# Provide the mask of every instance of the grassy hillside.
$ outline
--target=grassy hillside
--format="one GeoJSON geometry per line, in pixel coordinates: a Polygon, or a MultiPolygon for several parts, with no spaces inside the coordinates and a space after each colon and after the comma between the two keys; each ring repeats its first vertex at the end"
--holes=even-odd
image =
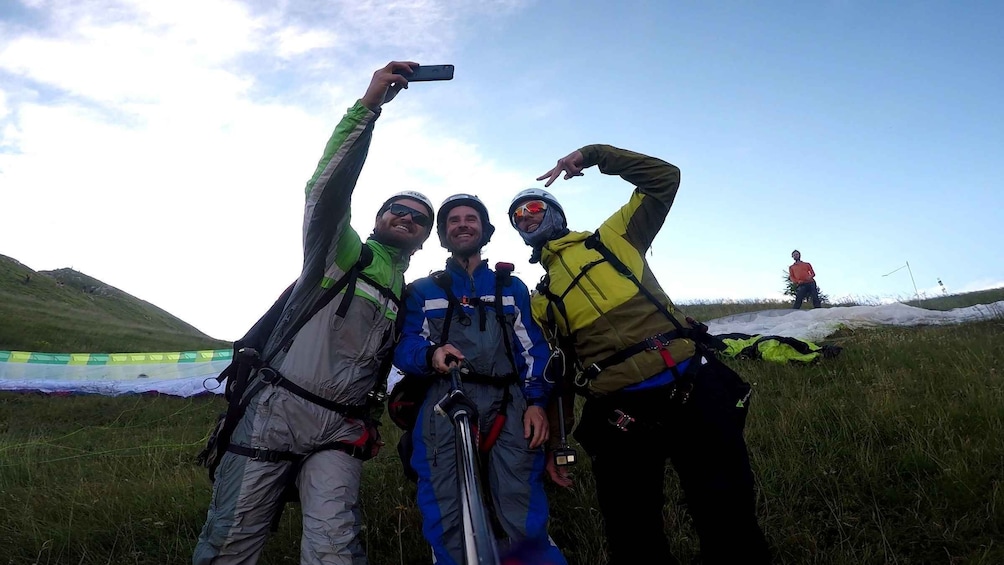
{"type": "MultiPolygon", "coordinates": [[[[945,564],[996,565],[1004,562],[1004,394],[1004,319],[953,326],[903,327],[850,331],[841,336],[842,354],[809,367],[753,361],[729,361],[755,388],[746,434],[757,478],[759,517],[779,564],[945,564]]],[[[204,470],[192,462],[224,403],[219,397],[177,398],[163,396],[69,397],[0,393],[0,553],[11,563],[66,565],[186,565],[206,516],[211,487],[204,470]]],[[[362,499],[365,541],[372,564],[431,565],[412,485],[403,475],[395,446],[399,431],[387,421],[382,429],[388,447],[364,466],[362,499]]],[[[576,489],[568,491],[549,486],[552,519],[549,531],[573,565],[605,563],[605,548],[588,458],[582,456],[575,471],[576,489]]],[[[674,552],[687,564],[696,557],[697,544],[674,472],[668,470],[666,528],[674,552]]],[[[262,563],[298,563],[300,527],[298,507],[287,508],[278,531],[267,544],[262,563]]]]}
{"type": "Polygon", "coordinates": [[[0,350],[12,350],[50,352],[145,352],[227,348],[230,343],[211,338],[190,325],[159,308],[89,276],[70,269],[36,272],[11,258],[0,255],[0,350]]]}

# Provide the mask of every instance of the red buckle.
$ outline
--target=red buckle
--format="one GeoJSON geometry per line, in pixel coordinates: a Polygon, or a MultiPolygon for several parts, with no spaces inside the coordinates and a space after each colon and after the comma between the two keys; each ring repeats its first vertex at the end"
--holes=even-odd
{"type": "Polygon", "coordinates": [[[672,368],[676,366],[676,363],[667,349],[661,348],[659,351],[665,363],[668,368],[672,368]]]}

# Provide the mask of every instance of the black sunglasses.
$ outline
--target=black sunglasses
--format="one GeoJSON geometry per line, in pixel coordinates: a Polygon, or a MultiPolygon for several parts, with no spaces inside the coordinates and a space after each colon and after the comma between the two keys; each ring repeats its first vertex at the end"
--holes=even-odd
{"type": "Polygon", "coordinates": [[[410,214],[413,222],[420,226],[428,228],[432,226],[432,219],[427,215],[402,204],[394,202],[389,205],[386,210],[398,217],[402,217],[410,214]]]}

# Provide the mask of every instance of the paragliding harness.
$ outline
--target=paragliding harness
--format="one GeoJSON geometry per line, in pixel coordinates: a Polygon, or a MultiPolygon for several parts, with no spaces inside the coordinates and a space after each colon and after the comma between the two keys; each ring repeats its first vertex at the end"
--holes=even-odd
{"type": "MultiPolygon", "coordinates": [[[[388,415],[401,430],[410,431],[414,428],[419,410],[434,377],[406,374],[390,393],[388,400],[388,415]]],[[[461,302],[452,290],[450,274],[445,271],[437,271],[431,275],[434,283],[444,291],[448,303],[439,341],[435,347],[429,349],[430,354],[447,343],[455,311],[460,325],[471,325],[471,317],[464,311],[463,304],[471,304],[480,310],[480,331],[486,331],[486,304],[477,297],[473,297],[461,302]]],[[[503,377],[478,375],[471,372],[464,378],[466,382],[489,385],[504,388],[504,394],[500,408],[488,433],[478,442],[481,453],[487,453],[495,443],[506,421],[506,410],[512,399],[509,386],[517,381],[516,373],[503,377]]],[[[507,356],[515,370],[516,365],[507,321],[503,307],[503,289],[511,285],[511,275],[515,265],[500,262],[495,265],[495,294],[493,306],[497,322],[500,326],[507,356]]],[[[410,452],[410,445],[398,446],[403,455],[410,452]]],[[[402,440],[405,444],[410,441],[410,434],[402,434],[402,440]]],[[[412,476],[406,460],[401,458],[406,467],[406,474],[412,476]]]]}
{"type": "MultiPolygon", "coordinates": [[[[364,242],[358,260],[350,269],[321,295],[311,310],[291,324],[282,342],[263,358],[260,352],[277,325],[296,283],[291,284],[273,305],[243,338],[234,343],[234,359],[215,379],[219,383],[226,381],[224,396],[228,403],[227,410],[219,416],[217,423],[204,448],[196,458],[197,464],[207,467],[211,481],[215,481],[215,471],[226,451],[257,460],[272,462],[287,461],[292,462],[284,476],[287,487],[283,494],[283,503],[296,498],[295,480],[304,461],[315,452],[333,449],[338,450],[364,461],[372,457],[375,448],[379,441],[378,424],[370,416],[383,401],[386,375],[390,370],[391,355],[387,354],[379,371],[378,384],[367,394],[367,402],[362,405],[347,405],[320,397],[285,378],[269,364],[280,351],[287,350],[300,329],[335,297],[344,290],[345,294],[335,313],[336,317],[344,317],[353,298],[358,280],[365,281],[400,308],[400,299],[390,290],[362,272],[373,260],[372,250],[364,242]],[[354,442],[337,441],[325,444],[307,454],[247,447],[231,443],[231,436],[251,401],[267,385],[278,386],[310,402],[342,414],[346,417],[367,421],[362,437],[354,442]]],[[[281,504],[272,522],[273,532],[277,527],[284,504],[281,504]]]]}
{"type": "MultiPolygon", "coordinates": [[[[575,392],[589,397],[588,384],[604,370],[618,364],[643,351],[658,351],[666,366],[674,375],[673,398],[679,398],[681,403],[686,403],[693,388],[693,380],[700,362],[688,363],[686,370],[681,371],[667,348],[671,341],[682,338],[691,339],[698,353],[707,357],[713,357],[712,351],[723,349],[725,345],[708,333],[708,326],[690,317],[685,318],[690,327],[684,327],[660,301],[643,285],[629,268],[601,242],[598,232],[594,232],[583,241],[586,249],[594,249],[601,255],[601,259],[585,264],[560,296],[555,294],[549,289],[550,277],[545,274],[536,289],[550,301],[547,310],[548,322],[554,334],[558,334],[554,312],[555,308],[564,319],[569,332],[570,346],[574,348],[575,336],[571,329],[564,299],[590,269],[605,262],[609,263],[618,273],[632,282],[638,289],[673,325],[674,329],[656,334],[612,354],[586,367],[579,366],[573,381],[575,392]]],[[[614,423],[619,427],[627,426],[628,421],[614,423]]]]}

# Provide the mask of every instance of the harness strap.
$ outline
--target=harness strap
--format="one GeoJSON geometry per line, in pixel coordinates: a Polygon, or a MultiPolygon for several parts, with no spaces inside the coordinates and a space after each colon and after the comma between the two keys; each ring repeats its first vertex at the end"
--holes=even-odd
{"type": "Polygon", "coordinates": [[[599,237],[598,233],[595,232],[585,239],[584,244],[587,249],[595,249],[620,274],[630,280],[657,308],[682,334],[687,330],[683,326],[661,302],[652,294],[650,290],[643,286],[631,270],[615,255],[603,244],[599,237]]]}
{"type": "MultiPolygon", "coordinates": [[[[268,365],[275,355],[287,348],[301,328],[322,309],[346,286],[351,286],[335,314],[343,317],[354,294],[357,277],[361,278],[395,303],[400,308],[401,300],[389,289],[378,283],[362,272],[373,260],[373,250],[364,242],[361,247],[358,259],[349,270],[320,296],[309,312],[295,320],[279,345],[262,360],[261,352],[252,347],[263,347],[269,336],[280,323],[280,318],[296,286],[295,282],[289,285],[265,315],[260,318],[244,338],[234,343],[234,361],[215,378],[220,384],[226,379],[225,396],[229,406],[223,417],[223,422],[211,445],[198,455],[197,462],[204,465],[209,459],[210,451],[215,450],[215,462],[209,466],[210,480],[214,479],[215,471],[224,451],[229,449],[231,436],[252,398],[267,384],[276,384],[305,399],[326,408],[340,412],[347,417],[362,418],[368,415],[366,406],[349,406],[333,402],[315,395],[288,381],[268,365]],[[252,371],[264,367],[275,374],[275,382],[267,382],[262,378],[249,385],[252,371]],[[244,346],[247,341],[261,342],[244,346]]],[[[380,392],[374,389],[370,395],[380,392]]],[[[389,368],[385,362],[384,366],[388,372],[389,368]]]]}
{"type": "Polygon", "coordinates": [[[672,324],[679,334],[678,338],[686,338],[712,349],[723,350],[726,346],[721,340],[709,334],[707,326],[689,317],[686,318],[687,323],[693,327],[688,328],[683,326],[664,304],[658,300],[652,292],[642,284],[631,270],[601,242],[598,233],[595,232],[585,239],[584,243],[587,248],[596,250],[622,275],[629,279],[649,301],[653,303],[656,307],[672,324]]]}
{"type": "Polygon", "coordinates": [[[252,448],[235,444],[228,444],[227,451],[256,460],[276,463],[277,462],[284,461],[299,462],[307,456],[292,453],[287,451],[280,451],[257,448],[252,448]]]}
{"type": "MultiPolygon", "coordinates": [[[[503,303],[503,288],[511,284],[511,275],[515,265],[500,262],[495,265],[495,276],[496,280],[494,302],[495,317],[502,333],[502,339],[505,350],[514,372],[508,375],[500,376],[481,375],[472,373],[464,376],[463,380],[467,382],[504,388],[504,395],[499,409],[486,435],[482,436],[478,443],[480,452],[486,453],[490,450],[500,435],[507,419],[506,411],[512,400],[510,385],[517,383],[519,379],[515,372],[516,365],[509,325],[505,315],[503,303]]],[[[438,287],[444,291],[448,304],[438,346],[444,346],[448,341],[449,331],[454,311],[459,312],[459,322],[464,325],[470,325],[470,319],[452,289],[451,277],[447,271],[438,271],[431,276],[438,287]]],[[[479,297],[474,297],[469,303],[479,309],[479,331],[486,331],[487,314],[485,304],[479,297]]]]}
{"type": "Polygon", "coordinates": [[[374,288],[383,296],[393,303],[400,309],[403,305],[403,299],[395,295],[392,290],[384,286],[360,270],[358,273],[358,278],[366,282],[374,288]]]}
{"type": "Polygon", "coordinates": [[[657,334],[633,345],[618,351],[603,359],[584,368],[577,379],[591,380],[596,378],[600,372],[607,368],[625,361],[629,358],[643,351],[658,350],[669,368],[674,368],[677,364],[666,348],[671,341],[685,336],[678,331],[673,331],[657,334]]]}
{"type": "Polygon", "coordinates": [[[510,263],[496,263],[495,275],[496,273],[495,302],[496,318],[501,330],[505,349],[507,356],[515,372],[516,366],[512,345],[512,335],[510,335],[508,322],[505,317],[503,303],[503,287],[512,285],[511,278],[511,274],[514,269],[514,265],[510,263]]]}
{"type": "Polygon", "coordinates": [[[346,281],[343,285],[345,289],[344,295],[334,315],[339,318],[343,318],[346,316],[348,308],[355,295],[356,288],[359,275],[359,269],[350,269],[345,277],[346,281]]]}
{"type": "Polygon", "coordinates": [[[450,276],[446,271],[438,271],[432,275],[433,282],[443,290],[446,296],[448,305],[444,317],[444,323],[439,340],[438,347],[445,345],[448,341],[449,330],[452,322],[454,312],[458,312],[459,321],[463,325],[470,325],[470,318],[464,310],[458,299],[452,290],[450,276]]]}
{"type": "MultiPolygon", "coordinates": [[[[373,258],[372,250],[367,244],[363,243],[358,260],[351,268],[319,297],[310,311],[296,320],[289,331],[287,331],[280,345],[264,357],[264,364],[268,364],[279,352],[287,348],[302,327],[348,285],[352,284],[352,293],[347,293],[336,312],[339,316],[344,317],[349,304],[354,296],[355,283],[361,271],[371,263],[373,258]]],[[[376,284],[377,289],[382,285],[376,284]]]]}
{"type": "Polygon", "coordinates": [[[563,317],[574,348],[575,338],[563,300],[588,270],[606,261],[620,274],[632,282],[636,287],[667,319],[675,328],[670,331],[657,334],[624,349],[618,351],[601,360],[583,368],[575,378],[575,384],[581,388],[606,368],[623,362],[642,351],[651,350],[658,350],[667,367],[672,371],[676,380],[681,378],[676,361],[667,349],[669,342],[675,339],[691,339],[700,350],[700,345],[713,349],[724,349],[724,343],[707,333],[707,326],[688,317],[686,322],[693,327],[685,327],[651,291],[642,284],[626,264],[605,246],[600,239],[598,231],[584,239],[585,248],[597,251],[602,258],[584,265],[560,296],[554,294],[549,288],[550,278],[546,275],[542,278],[536,289],[548,299],[547,317],[557,333],[557,324],[552,310],[554,306],[563,317]]]}
{"type": "Polygon", "coordinates": [[[259,370],[260,382],[281,387],[298,396],[312,403],[333,411],[338,412],[348,418],[361,419],[368,415],[368,409],[366,405],[350,405],[336,402],[319,396],[295,384],[273,368],[266,366],[259,370]]]}
{"type": "MultiPolygon", "coordinates": [[[[341,451],[357,459],[364,461],[370,459],[368,446],[364,443],[357,444],[341,441],[322,444],[308,454],[296,454],[292,452],[249,447],[233,444],[227,445],[227,451],[256,460],[271,462],[289,461],[299,463],[315,453],[331,450],[341,451]]],[[[368,439],[365,435],[362,439],[368,439]]]]}

